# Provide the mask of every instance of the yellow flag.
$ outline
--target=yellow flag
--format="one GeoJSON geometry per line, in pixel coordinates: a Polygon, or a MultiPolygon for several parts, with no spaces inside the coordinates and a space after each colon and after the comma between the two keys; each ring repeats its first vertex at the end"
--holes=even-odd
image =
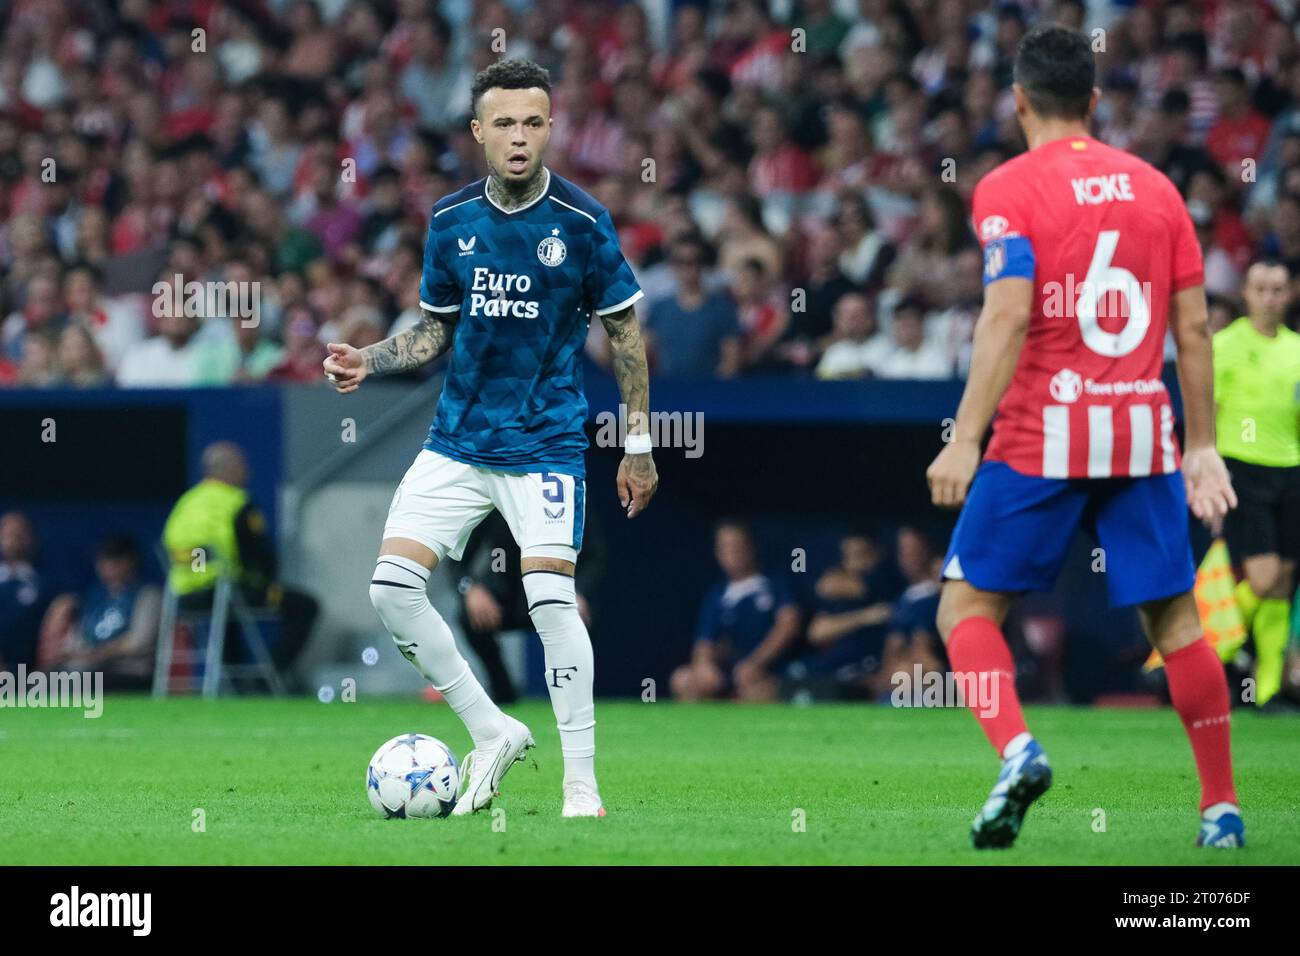
{"type": "MultiPolygon", "coordinates": [[[[1194,595],[1206,639],[1223,657],[1223,652],[1234,654],[1244,641],[1245,631],[1242,616],[1234,595],[1235,580],[1226,543],[1221,537],[1213,542],[1197,571],[1194,588],[1194,595]]],[[[1153,649],[1143,668],[1148,672],[1164,665],[1159,652],[1153,649]]]]}

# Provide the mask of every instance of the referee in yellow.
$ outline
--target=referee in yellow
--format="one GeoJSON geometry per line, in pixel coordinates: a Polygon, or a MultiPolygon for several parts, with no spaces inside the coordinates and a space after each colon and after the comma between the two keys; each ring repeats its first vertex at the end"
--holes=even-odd
{"type": "Polygon", "coordinates": [[[1295,571],[1300,552],[1300,336],[1282,324],[1289,300],[1289,273],[1280,262],[1267,260],[1254,263],[1247,273],[1244,290],[1247,313],[1213,335],[1213,350],[1218,447],[1229,469],[1240,504],[1225,517],[1223,530],[1233,562],[1242,564],[1244,576],[1235,593],[1248,633],[1253,634],[1256,651],[1256,704],[1263,705],[1281,690],[1290,626],[1290,601],[1295,589],[1295,571]]]}

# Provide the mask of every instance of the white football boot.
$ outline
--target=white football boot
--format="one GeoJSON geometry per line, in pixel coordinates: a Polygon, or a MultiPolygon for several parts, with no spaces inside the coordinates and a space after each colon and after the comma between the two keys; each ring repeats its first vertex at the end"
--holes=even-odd
{"type": "Polygon", "coordinates": [[[606,813],[597,790],[590,784],[582,780],[575,780],[564,783],[564,800],[562,817],[604,817],[606,813]]]}
{"type": "Polygon", "coordinates": [[[527,725],[505,714],[507,725],[506,732],[484,745],[476,748],[466,757],[462,767],[462,774],[466,782],[451,815],[467,815],[490,806],[494,797],[498,795],[500,782],[515,762],[524,760],[526,751],[536,745],[527,725]]]}

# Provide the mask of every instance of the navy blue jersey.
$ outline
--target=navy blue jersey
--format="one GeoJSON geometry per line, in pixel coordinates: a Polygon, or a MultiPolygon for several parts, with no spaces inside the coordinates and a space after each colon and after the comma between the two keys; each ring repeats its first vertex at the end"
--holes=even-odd
{"type": "Polygon", "coordinates": [[[730,643],[734,662],[748,656],[767,636],[775,624],[777,611],[796,604],[792,592],[781,579],[760,573],[739,581],[722,580],[710,589],[701,606],[697,626],[696,640],[712,643],[730,643]]]}
{"type": "Polygon", "coordinates": [[[508,213],[488,198],[484,177],[434,205],[425,251],[420,305],[456,324],[449,368],[425,448],[471,465],[519,473],[549,471],[584,477],[586,400],[583,385],[582,354],[592,313],[603,315],[626,308],[644,295],[622,254],[609,212],[583,190],[545,169],[546,185],[537,201],[508,213]]]}

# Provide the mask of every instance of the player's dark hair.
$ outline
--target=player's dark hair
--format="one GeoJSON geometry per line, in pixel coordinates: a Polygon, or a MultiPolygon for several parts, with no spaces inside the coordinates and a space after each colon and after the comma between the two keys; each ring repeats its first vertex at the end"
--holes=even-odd
{"type": "Polygon", "coordinates": [[[471,87],[471,108],[474,115],[478,117],[478,107],[481,97],[490,89],[496,88],[507,89],[522,89],[541,88],[550,99],[551,93],[551,84],[549,71],[533,61],[517,58],[496,61],[475,75],[471,87]]]}
{"type": "Polygon", "coordinates": [[[1092,50],[1087,40],[1082,34],[1060,26],[1036,27],[1023,37],[1018,48],[1014,69],[1014,80],[1024,91],[1034,112],[1040,117],[1074,120],[1086,119],[1095,79],[1096,68],[1092,50]]]}

